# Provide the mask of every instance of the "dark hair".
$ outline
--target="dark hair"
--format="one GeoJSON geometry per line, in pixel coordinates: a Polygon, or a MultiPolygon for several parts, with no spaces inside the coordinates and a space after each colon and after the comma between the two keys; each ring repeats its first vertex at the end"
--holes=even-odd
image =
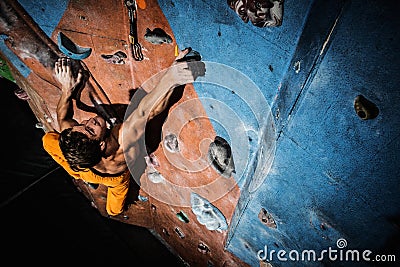
{"type": "Polygon", "coordinates": [[[100,144],[100,140],[95,140],[88,138],[85,134],[76,131],[72,131],[72,128],[69,128],[62,131],[60,135],[59,142],[60,148],[69,165],[73,171],[85,171],[89,168],[94,166],[99,163],[102,157],[102,153],[100,144]]]}

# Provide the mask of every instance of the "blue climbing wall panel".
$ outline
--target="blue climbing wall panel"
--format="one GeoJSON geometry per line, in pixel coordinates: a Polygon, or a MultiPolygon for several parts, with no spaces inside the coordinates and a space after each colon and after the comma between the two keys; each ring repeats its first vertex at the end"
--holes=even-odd
{"type": "MultiPolygon", "coordinates": [[[[210,118],[219,118],[213,121],[217,134],[231,140],[234,135],[226,125],[235,118],[242,121],[250,139],[259,139],[265,131],[272,131],[267,125],[260,124],[254,113],[263,111],[256,103],[266,101],[265,117],[272,109],[276,145],[273,163],[268,174],[257,172],[257,161],[261,142],[249,142],[251,160],[239,165],[245,169],[235,177],[241,189],[241,197],[231,224],[226,249],[253,266],[259,266],[259,257],[266,249],[290,251],[314,250],[318,253],[327,248],[369,250],[376,254],[390,248],[389,239],[395,232],[400,212],[399,161],[400,127],[397,104],[400,100],[399,85],[399,32],[399,20],[395,18],[400,6],[393,0],[380,5],[373,1],[285,1],[282,26],[275,28],[259,28],[243,23],[227,5],[225,1],[158,1],[171,25],[180,48],[190,46],[201,53],[203,60],[225,65],[239,72],[221,73],[222,84],[231,86],[224,90],[206,82],[194,85],[210,118]],[[379,114],[375,119],[363,120],[355,112],[354,99],[361,94],[379,107],[379,114]],[[238,89],[241,85],[235,79],[242,74],[253,82],[255,87],[262,93],[263,99],[250,88],[248,96],[238,89]],[[276,227],[267,226],[258,218],[263,208],[276,227]],[[207,98],[215,99],[230,107],[217,112],[207,98]],[[260,179],[258,186],[252,189],[251,179],[260,179]],[[226,79],[235,81],[231,85],[226,79]],[[232,75],[229,79],[222,75],[232,75]],[[236,118],[230,112],[237,113],[236,118]]],[[[275,255],[271,258],[262,258],[277,266],[298,266],[304,264],[319,265],[332,263],[328,257],[307,261],[281,261],[275,255]]],[[[235,160],[244,161],[241,154],[232,141],[235,160]]]]}
{"type": "Polygon", "coordinates": [[[207,64],[207,74],[205,78],[197,80],[194,85],[208,115],[212,122],[217,134],[231,142],[237,172],[234,176],[239,186],[243,187],[247,181],[247,173],[252,172],[252,162],[262,138],[262,129],[266,127],[263,118],[269,116],[271,106],[280,88],[282,79],[294,52],[308,14],[312,1],[293,1],[285,4],[285,26],[277,28],[258,28],[250,24],[244,24],[241,20],[229,7],[225,1],[195,1],[190,2],[176,1],[159,1],[159,4],[168,20],[174,33],[179,48],[191,47],[200,53],[203,59],[207,64]],[[236,126],[230,125],[236,122],[236,126]]]}

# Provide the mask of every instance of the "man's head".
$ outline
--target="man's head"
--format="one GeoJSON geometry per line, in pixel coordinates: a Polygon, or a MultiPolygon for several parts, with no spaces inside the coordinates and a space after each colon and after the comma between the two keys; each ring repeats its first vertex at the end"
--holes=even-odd
{"type": "Polygon", "coordinates": [[[66,129],[61,132],[59,142],[61,150],[63,154],[70,166],[75,171],[81,171],[94,166],[99,163],[104,153],[106,146],[104,139],[106,135],[107,131],[106,123],[104,119],[98,116],[82,121],[82,123],[70,128],[66,129]]]}

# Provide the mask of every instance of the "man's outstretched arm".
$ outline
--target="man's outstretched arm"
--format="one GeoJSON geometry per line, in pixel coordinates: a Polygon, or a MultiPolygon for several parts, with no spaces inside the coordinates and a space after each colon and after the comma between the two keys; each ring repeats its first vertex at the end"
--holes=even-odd
{"type": "Polygon", "coordinates": [[[56,109],[58,123],[61,131],[67,128],[70,128],[77,124],[77,121],[73,119],[74,112],[73,109],[72,94],[75,89],[80,83],[82,79],[83,74],[79,71],[76,79],[75,77],[74,79],[71,64],[71,59],[62,57],[58,59],[55,65],[54,72],[55,70],[55,76],[61,85],[61,95],[56,109]]]}
{"type": "MultiPolygon", "coordinates": [[[[202,62],[177,62],[177,60],[185,56],[190,50],[183,50],[178,56],[172,66],[166,70],[158,83],[148,94],[143,97],[138,106],[125,120],[122,127],[124,138],[129,139],[129,142],[133,143],[143,136],[147,121],[164,110],[168,102],[174,88],[178,86],[194,82],[198,76],[204,76],[205,72],[205,64],[202,62]]],[[[125,145],[127,140],[124,140],[125,145]]]]}

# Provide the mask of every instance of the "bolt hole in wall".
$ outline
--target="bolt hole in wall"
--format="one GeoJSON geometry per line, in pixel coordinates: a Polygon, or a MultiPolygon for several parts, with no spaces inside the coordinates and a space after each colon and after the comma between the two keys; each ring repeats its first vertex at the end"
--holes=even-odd
{"type": "Polygon", "coordinates": [[[373,119],[377,117],[379,113],[379,110],[377,106],[372,102],[366,98],[362,95],[359,95],[355,98],[354,103],[354,108],[356,112],[356,113],[359,117],[360,118],[364,120],[373,119]]]}

